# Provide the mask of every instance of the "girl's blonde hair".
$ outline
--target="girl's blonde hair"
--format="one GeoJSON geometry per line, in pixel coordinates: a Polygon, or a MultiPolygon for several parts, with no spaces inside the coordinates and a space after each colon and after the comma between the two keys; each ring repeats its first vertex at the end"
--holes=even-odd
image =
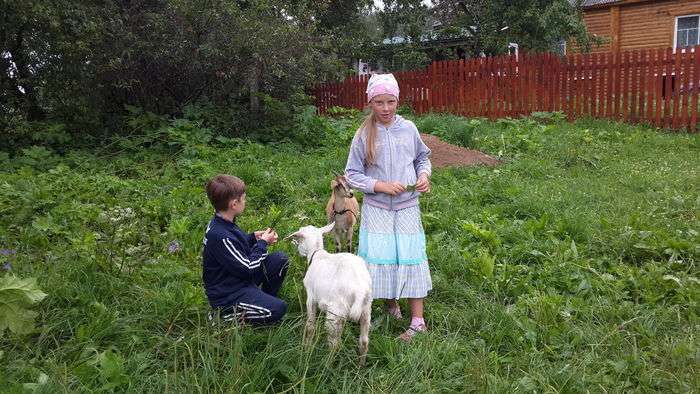
{"type": "Polygon", "coordinates": [[[375,164],[376,149],[376,143],[377,129],[376,124],[377,120],[374,111],[370,109],[370,113],[365,119],[356,132],[358,139],[362,136],[363,129],[365,133],[366,143],[365,165],[369,166],[375,164]]]}

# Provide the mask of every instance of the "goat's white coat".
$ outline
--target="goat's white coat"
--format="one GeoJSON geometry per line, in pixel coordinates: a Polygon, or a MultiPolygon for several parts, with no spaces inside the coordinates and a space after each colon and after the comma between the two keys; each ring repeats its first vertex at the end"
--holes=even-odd
{"type": "Polygon", "coordinates": [[[323,235],[333,228],[334,222],[320,229],[313,226],[304,227],[286,238],[293,238],[298,248],[299,254],[306,257],[310,264],[303,281],[307,294],[307,319],[306,326],[307,340],[313,337],[315,327],[316,309],[326,312],[326,326],[329,332],[328,342],[333,348],[337,347],[345,319],[360,323],[360,336],[359,340],[360,362],[364,363],[368,347],[369,340],[368,336],[371,317],[371,305],[372,301],[371,280],[365,261],[361,257],[348,253],[331,254],[323,249],[323,235]]]}

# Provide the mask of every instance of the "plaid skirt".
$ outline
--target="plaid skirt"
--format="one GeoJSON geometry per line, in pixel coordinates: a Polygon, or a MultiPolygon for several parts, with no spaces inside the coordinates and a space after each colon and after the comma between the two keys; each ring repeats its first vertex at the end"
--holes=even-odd
{"type": "Polygon", "coordinates": [[[386,210],[363,203],[360,222],[358,255],[366,260],[372,280],[373,298],[379,299],[424,298],[432,288],[432,282],[429,269],[425,243],[425,236],[421,222],[419,205],[396,211],[386,210]]]}

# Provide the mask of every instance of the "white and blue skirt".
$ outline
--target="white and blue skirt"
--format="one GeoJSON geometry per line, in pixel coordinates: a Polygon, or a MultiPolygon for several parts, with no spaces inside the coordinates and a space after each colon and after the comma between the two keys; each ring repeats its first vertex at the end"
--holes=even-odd
{"type": "Polygon", "coordinates": [[[429,270],[426,246],[425,234],[422,225],[419,205],[395,211],[382,209],[363,203],[360,222],[358,255],[368,263],[368,268],[372,278],[373,298],[379,299],[424,298],[432,288],[432,282],[429,270]]]}

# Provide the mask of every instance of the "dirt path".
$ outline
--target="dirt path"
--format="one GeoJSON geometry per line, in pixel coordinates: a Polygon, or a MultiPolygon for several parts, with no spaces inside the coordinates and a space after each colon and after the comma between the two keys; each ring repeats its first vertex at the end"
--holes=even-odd
{"type": "Polygon", "coordinates": [[[457,167],[477,165],[487,165],[491,166],[499,164],[498,160],[479,151],[464,148],[447,143],[432,135],[426,134],[421,134],[421,138],[432,151],[431,158],[431,162],[434,168],[449,167],[457,167]]]}

